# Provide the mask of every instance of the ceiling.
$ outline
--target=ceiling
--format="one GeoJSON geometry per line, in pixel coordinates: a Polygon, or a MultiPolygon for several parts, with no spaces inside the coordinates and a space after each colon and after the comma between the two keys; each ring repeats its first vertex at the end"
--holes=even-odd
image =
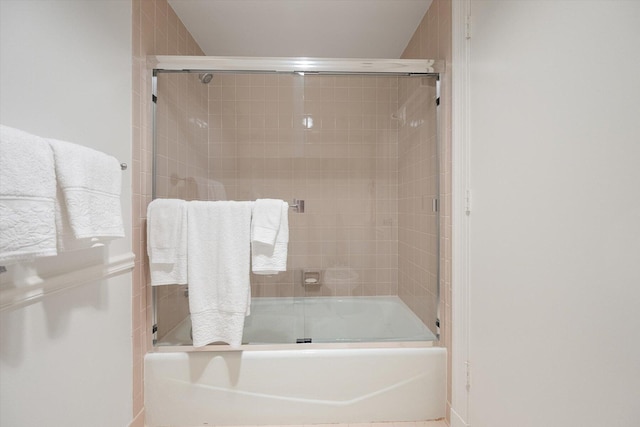
{"type": "Polygon", "coordinates": [[[399,58],[432,1],[428,0],[168,0],[172,7],[203,50],[206,55],[219,56],[301,57],[350,58],[399,58]]]}

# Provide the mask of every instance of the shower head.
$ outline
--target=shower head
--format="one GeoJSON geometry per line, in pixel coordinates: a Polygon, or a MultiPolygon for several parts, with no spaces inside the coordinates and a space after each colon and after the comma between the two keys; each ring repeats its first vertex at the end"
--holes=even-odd
{"type": "Polygon", "coordinates": [[[211,73],[205,73],[203,74],[199,74],[199,78],[202,83],[205,84],[209,84],[213,77],[213,74],[211,73]]]}

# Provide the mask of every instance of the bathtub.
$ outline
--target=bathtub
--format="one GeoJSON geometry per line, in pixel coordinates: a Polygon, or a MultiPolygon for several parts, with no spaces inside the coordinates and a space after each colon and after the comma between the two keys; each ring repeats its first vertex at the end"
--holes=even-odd
{"type": "Polygon", "coordinates": [[[334,423],[364,423],[390,421],[418,421],[442,418],[445,414],[446,382],[446,349],[432,346],[433,333],[424,331],[424,326],[397,297],[361,297],[335,298],[309,298],[304,300],[260,298],[252,301],[251,319],[247,319],[241,350],[232,350],[223,345],[213,345],[197,349],[188,345],[189,324],[187,320],[164,338],[155,351],[145,356],[145,401],[146,423],[147,427],[176,426],[323,424],[334,423]],[[272,330],[266,326],[270,322],[285,327],[282,332],[259,335],[260,330],[272,330]],[[311,338],[311,343],[294,344],[298,338],[311,338]],[[299,316],[301,310],[306,315],[302,321],[299,316]],[[377,333],[372,332],[371,325],[376,325],[377,333]]]}
{"type": "MultiPolygon", "coordinates": [[[[251,315],[246,318],[244,327],[243,344],[267,344],[296,343],[299,339],[316,343],[419,341],[434,341],[438,338],[422,322],[397,296],[375,296],[373,297],[318,297],[296,298],[253,298],[251,305],[251,315]]],[[[158,340],[157,345],[162,346],[191,345],[190,326],[189,317],[158,340]]]]}

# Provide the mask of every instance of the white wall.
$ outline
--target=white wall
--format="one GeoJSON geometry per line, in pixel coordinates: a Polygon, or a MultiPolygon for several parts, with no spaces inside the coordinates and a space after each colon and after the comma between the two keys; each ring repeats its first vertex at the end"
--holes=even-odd
{"type": "MultiPolygon", "coordinates": [[[[125,162],[131,163],[131,4],[130,0],[60,1],[43,0],[27,1],[0,0],[0,122],[38,135],[59,138],[101,150],[125,162]]],[[[111,278],[100,280],[50,296],[24,307],[6,309],[0,314],[0,426],[127,426],[132,418],[131,272],[111,278]]],[[[124,171],[122,198],[127,238],[116,241],[107,248],[82,251],[42,260],[32,265],[39,275],[70,272],[88,264],[110,260],[131,252],[131,179],[124,171]]],[[[3,286],[11,286],[12,267],[3,277],[3,286]]]]}
{"type": "Polygon", "coordinates": [[[637,426],[640,420],[640,167],[640,1],[471,1],[471,184],[473,205],[470,220],[470,297],[471,425],[480,427],[637,426]]]}

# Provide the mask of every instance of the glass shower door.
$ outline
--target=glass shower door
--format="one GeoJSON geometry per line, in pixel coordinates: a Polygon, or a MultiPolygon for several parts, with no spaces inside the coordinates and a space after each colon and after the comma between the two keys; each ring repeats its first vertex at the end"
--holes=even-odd
{"type": "Polygon", "coordinates": [[[411,324],[424,323],[435,335],[438,303],[439,231],[437,206],[439,187],[437,117],[437,77],[343,75],[306,75],[304,82],[304,114],[301,121],[304,138],[304,154],[295,179],[304,190],[305,206],[303,240],[294,245],[296,256],[305,256],[301,265],[305,299],[305,337],[315,342],[342,342],[419,339],[433,334],[404,331],[401,316],[391,309],[390,318],[379,321],[389,304],[397,303],[406,308],[411,324]],[[305,277],[313,278],[319,276],[318,284],[305,283],[305,277]]]}
{"type": "Polygon", "coordinates": [[[437,77],[410,77],[400,79],[398,107],[398,289],[398,295],[407,306],[421,319],[431,332],[437,335],[437,325],[439,294],[439,151],[438,123],[439,83],[437,77]]]}
{"type": "MultiPolygon", "coordinates": [[[[437,77],[252,73],[214,73],[208,85],[195,73],[158,73],[157,135],[156,196],[197,200],[255,200],[261,198],[304,201],[304,213],[289,210],[289,247],[287,271],[271,276],[251,275],[252,305],[244,342],[257,343],[338,342],[398,340],[390,321],[373,330],[367,329],[373,323],[356,313],[367,311],[352,304],[356,300],[397,300],[432,330],[437,332],[438,282],[438,192],[437,77]]],[[[155,301],[159,331],[164,335],[188,313],[185,287],[167,287],[160,290],[155,301]]],[[[380,318],[381,308],[375,308],[370,315],[380,318]]]]}

